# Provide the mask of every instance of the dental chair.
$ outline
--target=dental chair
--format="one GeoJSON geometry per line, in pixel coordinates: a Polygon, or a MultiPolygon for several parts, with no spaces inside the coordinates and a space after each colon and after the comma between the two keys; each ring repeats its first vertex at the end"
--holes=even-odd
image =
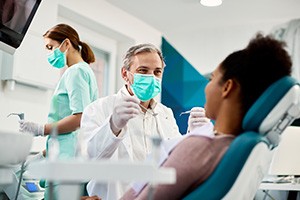
{"type": "Polygon", "coordinates": [[[271,161],[273,152],[273,148],[277,146],[280,140],[280,135],[287,126],[291,124],[294,120],[300,116],[299,98],[300,90],[299,83],[291,77],[287,76],[277,81],[267,88],[251,107],[246,114],[242,124],[244,132],[237,136],[231,144],[218,165],[214,171],[206,181],[184,198],[184,200],[193,200],[197,199],[214,200],[224,199],[233,200],[248,200],[253,199],[260,184],[264,176],[268,171],[271,161]]]}

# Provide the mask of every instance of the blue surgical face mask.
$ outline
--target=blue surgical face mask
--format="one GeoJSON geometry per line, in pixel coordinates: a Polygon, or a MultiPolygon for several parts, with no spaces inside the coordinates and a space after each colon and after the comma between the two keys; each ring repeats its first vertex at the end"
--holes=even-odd
{"type": "Polygon", "coordinates": [[[134,76],[133,84],[131,84],[131,88],[134,94],[143,102],[145,102],[153,98],[158,95],[161,91],[161,79],[158,78],[153,75],[149,74],[141,74],[135,73],[134,76]]]}
{"type": "Polygon", "coordinates": [[[47,59],[50,64],[51,65],[56,68],[63,68],[66,64],[66,52],[64,52],[60,51],[60,49],[61,45],[65,42],[63,41],[60,46],[55,49],[49,54],[47,59]]]}

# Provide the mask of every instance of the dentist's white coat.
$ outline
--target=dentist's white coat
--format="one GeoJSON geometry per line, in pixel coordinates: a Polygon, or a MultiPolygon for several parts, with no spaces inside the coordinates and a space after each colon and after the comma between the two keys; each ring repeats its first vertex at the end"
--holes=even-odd
{"type": "MultiPolygon", "coordinates": [[[[142,112],[136,117],[130,120],[122,130],[118,137],[115,136],[111,130],[109,122],[115,104],[125,95],[130,95],[125,86],[116,94],[99,99],[87,106],[83,113],[81,123],[81,128],[84,133],[89,157],[99,159],[110,159],[114,160],[127,159],[135,161],[139,161],[144,160],[151,151],[151,141],[149,137],[159,134],[163,139],[170,139],[182,136],[180,135],[172,110],[168,108],[160,103],[156,102],[152,104],[153,111],[159,114],[155,117],[149,112],[144,113],[142,112]]],[[[130,183],[112,183],[106,184],[102,183],[98,183],[92,180],[89,183],[87,187],[89,195],[97,195],[104,200],[115,200],[120,198],[130,186],[130,183]]]]}

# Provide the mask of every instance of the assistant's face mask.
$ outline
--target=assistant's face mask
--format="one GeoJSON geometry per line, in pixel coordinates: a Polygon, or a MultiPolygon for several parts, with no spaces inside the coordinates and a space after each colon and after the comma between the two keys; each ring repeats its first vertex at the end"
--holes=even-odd
{"type": "Polygon", "coordinates": [[[143,102],[145,102],[153,98],[158,95],[161,91],[161,79],[158,78],[151,74],[142,74],[134,73],[134,80],[132,85],[130,86],[134,94],[143,102]]]}
{"type": "Polygon", "coordinates": [[[61,51],[60,48],[62,44],[63,44],[65,40],[60,44],[60,46],[55,49],[49,54],[48,55],[47,59],[50,64],[51,65],[56,68],[63,68],[66,64],[66,51],[64,52],[61,51]]]}

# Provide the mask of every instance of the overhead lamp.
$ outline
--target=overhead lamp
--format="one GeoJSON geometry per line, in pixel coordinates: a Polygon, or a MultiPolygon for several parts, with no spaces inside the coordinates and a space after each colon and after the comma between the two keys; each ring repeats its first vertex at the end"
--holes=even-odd
{"type": "Polygon", "coordinates": [[[204,6],[212,7],[221,5],[222,4],[222,0],[200,0],[200,3],[204,6]]]}

